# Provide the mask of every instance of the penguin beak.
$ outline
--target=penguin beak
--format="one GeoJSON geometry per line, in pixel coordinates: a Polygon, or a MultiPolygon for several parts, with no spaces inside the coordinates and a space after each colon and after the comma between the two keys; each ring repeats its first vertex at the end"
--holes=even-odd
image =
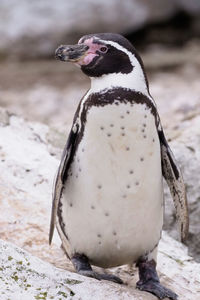
{"type": "Polygon", "coordinates": [[[76,45],[62,45],[57,48],[55,52],[55,58],[62,61],[71,62],[76,62],[76,63],[83,59],[87,53],[87,51],[89,48],[87,45],[83,44],[78,44],[76,45]]]}

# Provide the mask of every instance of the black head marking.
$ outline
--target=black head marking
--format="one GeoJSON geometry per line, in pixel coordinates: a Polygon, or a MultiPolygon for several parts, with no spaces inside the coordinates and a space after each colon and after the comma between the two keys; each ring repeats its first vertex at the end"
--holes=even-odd
{"type": "Polygon", "coordinates": [[[129,41],[121,35],[112,33],[100,33],[98,34],[90,34],[85,36],[80,39],[79,43],[84,43],[84,41],[88,39],[93,38],[93,43],[104,44],[104,41],[108,49],[106,53],[100,53],[100,56],[93,59],[93,61],[88,65],[81,67],[83,72],[87,75],[91,77],[98,77],[105,74],[116,73],[128,73],[132,71],[133,67],[127,54],[124,52],[110,45],[106,44],[106,41],[112,41],[117,43],[125,48],[131,52],[131,48],[133,47],[129,41]]]}
{"type": "MultiPolygon", "coordinates": [[[[82,71],[87,75],[91,77],[96,76],[100,76],[104,74],[121,72],[122,73],[127,73],[131,72],[134,67],[131,63],[128,55],[121,51],[110,45],[106,45],[110,48],[105,54],[101,54],[102,60],[98,66],[98,58],[95,58],[91,65],[86,66],[82,66],[82,71]]],[[[91,34],[83,36],[78,43],[84,43],[85,40],[92,38],[94,38],[93,43],[102,43],[102,41],[108,41],[112,41],[117,43],[126,49],[134,55],[138,61],[143,71],[148,91],[149,87],[147,78],[142,60],[138,53],[134,47],[126,38],[119,34],[115,33],[98,33],[96,34],[91,34]],[[97,40],[101,39],[101,42],[97,40]]]]}

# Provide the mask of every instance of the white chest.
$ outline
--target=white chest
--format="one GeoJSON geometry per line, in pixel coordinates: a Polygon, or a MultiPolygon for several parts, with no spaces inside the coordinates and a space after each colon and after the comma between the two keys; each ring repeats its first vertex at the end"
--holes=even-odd
{"type": "Polygon", "coordinates": [[[154,117],[144,104],[122,104],[116,105],[108,105],[101,107],[93,107],[89,110],[83,137],[79,145],[70,170],[71,174],[67,180],[62,200],[62,217],[65,223],[65,229],[70,242],[70,253],[76,252],[83,253],[89,257],[93,263],[104,267],[117,265],[131,262],[152,249],[159,240],[163,217],[162,198],[162,181],[160,151],[160,146],[157,134],[154,117]]]}

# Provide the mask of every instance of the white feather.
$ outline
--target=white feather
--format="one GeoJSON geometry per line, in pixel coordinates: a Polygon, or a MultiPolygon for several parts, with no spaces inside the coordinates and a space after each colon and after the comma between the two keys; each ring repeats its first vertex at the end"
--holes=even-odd
{"type": "MultiPolygon", "coordinates": [[[[125,48],[118,44],[118,43],[111,41],[106,41],[106,44],[108,44],[113,46],[119,50],[125,52],[128,56],[133,67],[133,71],[127,74],[117,73],[107,74],[100,77],[92,77],[91,80],[91,91],[94,92],[99,92],[105,89],[110,89],[114,87],[121,87],[125,88],[134,89],[134,90],[142,93],[148,97],[149,98],[150,97],[145,80],[144,74],[140,64],[135,56],[125,48]]],[[[105,43],[104,39],[102,42],[105,43]]]]}
{"type": "Polygon", "coordinates": [[[133,262],[143,254],[149,253],[159,241],[163,218],[163,195],[160,147],[154,117],[144,104],[136,104],[132,108],[131,104],[121,104],[117,106],[113,104],[102,107],[93,107],[89,110],[83,138],[79,145],[71,167],[72,176],[68,177],[61,202],[62,206],[62,216],[65,221],[66,233],[70,241],[70,246],[62,233],[62,238],[69,255],[75,252],[83,253],[89,257],[92,263],[104,267],[113,266],[133,262]]]}

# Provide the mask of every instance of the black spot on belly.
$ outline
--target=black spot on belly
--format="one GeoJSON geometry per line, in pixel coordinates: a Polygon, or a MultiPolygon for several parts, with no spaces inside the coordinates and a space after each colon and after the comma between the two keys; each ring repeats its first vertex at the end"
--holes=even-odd
{"type": "Polygon", "coordinates": [[[121,135],[121,136],[125,136],[125,135],[124,131],[121,135]]]}
{"type": "Polygon", "coordinates": [[[129,174],[133,174],[135,172],[131,169],[129,172],[129,174]]]}
{"type": "Polygon", "coordinates": [[[101,234],[97,234],[97,237],[100,238],[103,236],[101,234]]]}
{"type": "Polygon", "coordinates": [[[129,183],[126,187],[127,187],[128,190],[130,187],[129,183]]]}
{"type": "Polygon", "coordinates": [[[107,133],[107,136],[110,137],[111,135],[111,133],[107,133]]]}
{"type": "Polygon", "coordinates": [[[126,147],[126,151],[129,151],[131,149],[128,147],[126,147]]]}
{"type": "Polygon", "coordinates": [[[114,124],[110,124],[110,127],[114,127],[114,124]]]}
{"type": "Polygon", "coordinates": [[[91,205],[91,209],[94,210],[95,208],[95,206],[93,205],[91,205]]]}
{"type": "MultiPolygon", "coordinates": [[[[73,124],[74,128],[79,129],[77,136],[72,130],[71,138],[73,143],[73,147],[69,162],[67,166],[66,165],[66,170],[68,171],[70,165],[74,157],[75,152],[80,143],[81,142],[85,132],[85,126],[87,122],[89,110],[93,107],[102,107],[116,103],[116,98],[119,99],[117,103],[123,104],[128,104],[132,106],[135,104],[141,104],[145,106],[145,110],[150,112],[154,116],[155,120],[155,125],[157,128],[157,110],[155,106],[148,96],[146,96],[139,92],[137,92],[131,89],[119,87],[120,88],[112,88],[108,90],[106,89],[100,92],[93,93],[88,96],[81,101],[75,114],[73,124]],[[78,118],[80,118],[81,127],[77,122],[78,118]]],[[[124,115],[132,112],[127,110],[121,114],[119,114],[119,118],[124,119],[124,115]]],[[[62,176],[62,182],[64,183],[67,177],[68,173],[64,172],[62,176]]],[[[104,130],[104,126],[99,126],[99,130],[104,130]]],[[[147,118],[147,113],[144,113],[144,118],[147,118]]],[[[84,153],[84,148],[80,150],[84,153]]],[[[67,148],[69,145],[66,145],[67,148]]]]}
{"type": "Polygon", "coordinates": [[[103,186],[99,184],[97,187],[99,188],[97,189],[101,189],[102,187],[103,186]]]}
{"type": "Polygon", "coordinates": [[[142,157],[141,156],[140,161],[144,161],[144,157],[142,157]]]}

